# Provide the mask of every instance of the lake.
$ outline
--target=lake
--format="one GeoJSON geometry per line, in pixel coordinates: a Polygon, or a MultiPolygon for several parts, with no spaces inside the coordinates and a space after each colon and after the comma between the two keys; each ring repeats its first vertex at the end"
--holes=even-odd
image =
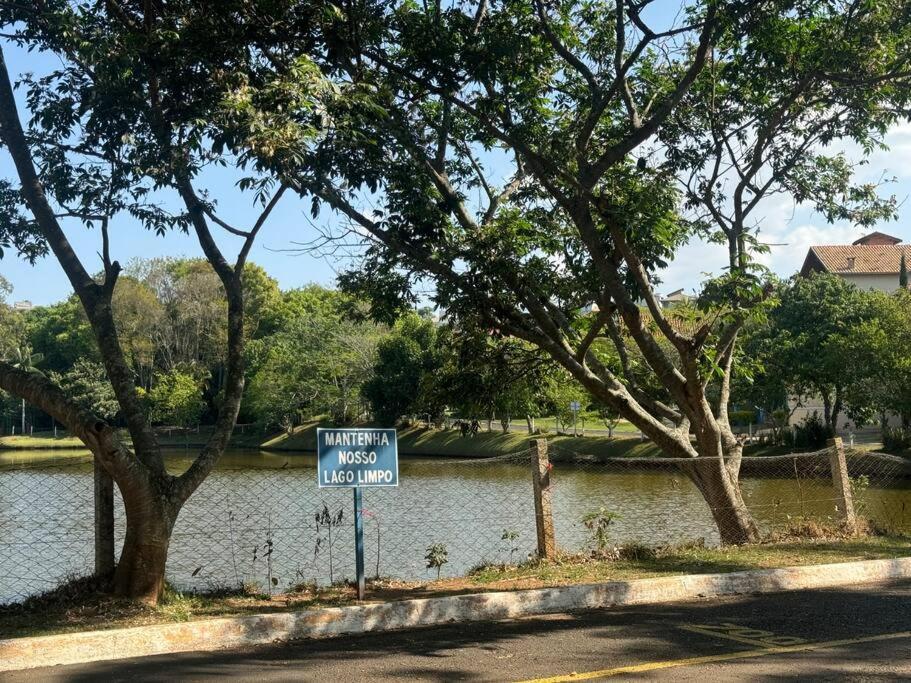
{"type": "MultiPolygon", "coordinates": [[[[229,451],[216,470],[186,504],[174,529],[168,564],[168,579],[180,588],[204,590],[247,583],[278,591],[296,583],[337,581],[354,575],[352,493],[346,489],[317,489],[314,455],[229,451]],[[324,509],[339,524],[317,525],[316,517],[324,509]]],[[[480,563],[524,561],[536,548],[530,463],[525,456],[511,459],[465,460],[401,457],[399,488],[367,489],[364,494],[367,575],[420,581],[436,576],[423,559],[429,545],[443,543],[448,553],[443,575],[461,575],[480,563]]],[[[75,452],[0,452],[0,604],[49,589],[68,576],[90,573],[93,561],[91,460],[75,452]]],[[[554,518],[558,546],[567,550],[582,550],[591,539],[581,517],[602,508],[616,516],[608,531],[613,542],[639,541],[651,545],[702,540],[715,545],[719,538],[704,500],[689,480],[672,466],[656,469],[624,468],[556,463],[552,474],[554,518]]],[[[745,498],[759,524],[766,530],[800,516],[835,519],[837,512],[829,479],[801,475],[788,459],[762,471],[763,477],[744,476],[742,483],[745,498]]],[[[911,492],[908,479],[872,477],[857,501],[863,513],[893,528],[911,528],[911,492]]],[[[177,473],[189,465],[189,457],[178,450],[167,454],[168,469],[177,473]]],[[[115,512],[118,553],[123,534],[123,515],[119,498],[115,512]]]]}

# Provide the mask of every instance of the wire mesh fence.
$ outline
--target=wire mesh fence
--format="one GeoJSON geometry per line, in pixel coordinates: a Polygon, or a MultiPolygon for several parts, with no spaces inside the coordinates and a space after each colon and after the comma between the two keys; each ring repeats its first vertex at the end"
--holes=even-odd
{"type": "MultiPolygon", "coordinates": [[[[167,568],[168,581],[183,589],[200,591],[244,585],[279,592],[303,583],[325,584],[354,577],[353,500],[349,489],[317,489],[314,457],[252,455],[226,458],[183,507],[173,532],[167,568]]],[[[443,547],[443,576],[462,576],[478,565],[520,562],[535,555],[537,548],[531,453],[524,451],[500,457],[479,459],[401,458],[399,488],[367,489],[364,494],[365,558],[368,575],[415,581],[436,578],[424,557],[431,546],[443,547]]],[[[687,471],[688,463],[671,459],[595,458],[551,444],[550,489],[558,548],[574,553],[596,545],[599,522],[605,521],[606,535],[614,545],[634,542],[654,546],[702,540],[708,545],[719,544],[718,518],[687,471]]],[[[69,577],[91,573],[94,556],[92,464],[90,458],[56,458],[42,462],[0,465],[0,603],[13,602],[47,590],[69,577]]],[[[745,505],[763,537],[803,524],[835,525],[844,515],[832,479],[828,450],[815,453],[743,459],[739,483],[745,505]]],[[[911,461],[880,453],[850,451],[846,457],[855,509],[878,529],[893,533],[911,531],[911,461]]],[[[115,538],[118,554],[123,540],[124,517],[119,496],[115,503],[115,538]]],[[[189,461],[177,454],[168,459],[169,468],[178,473],[189,461]]]]}

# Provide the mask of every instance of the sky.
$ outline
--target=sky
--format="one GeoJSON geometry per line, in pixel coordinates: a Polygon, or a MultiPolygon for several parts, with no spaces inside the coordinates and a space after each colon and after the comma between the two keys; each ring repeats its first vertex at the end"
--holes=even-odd
{"type": "MultiPolygon", "coordinates": [[[[353,264],[349,261],[295,249],[296,244],[311,242],[319,236],[319,228],[332,228],[340,222],[324,210],[316,223],[310,218],[309,203],[285,194],[260,236],[249,257],[279,282],[281,289],[291,289],[311,283],[334,284],[337,273],[353,264]]],[[[849,243],[868,232],[847,223],[827,224],[823,218],[804,207],[796,207],[786,197],[773,197],[763,204],[758,219],[762,241],[777,244],[760,260],[780,276],[788,277],[799,269],[810,245],[849,243]]],[[[911,123],[892,129],[887,138],[890,151],[874,153],[860,175],[865,180],[896,179],[884,188],[884,194],[894,194],[900,203],[898,220],[875,227],[911,243],[911,206],[907,200],[911,192],[911,123]]],[[[0,274],[14,286],[10,301],[29,300],[39,306],[65,299],[72,291],[61,268],[51,255],[31,265],[8,253],[0,262],[0,274]]],[[[111,227],[112,255],[124,265],[134,258],[164,256],[202,256],[195,236],[172,232],[162,238],[146,231],[130,218],[119,218],[111,227]]],[[[720,275],[727,256],[724,247],[694,241],[682,248],[660,277],[659,294],[682,288],[691,293],[711,274],[720,275]]],[[[259,213],[251,198],[234,187],[236,177],[224,170],[207,172],[203,181],[218,201],[218,214],[239,228],[249,227],[259,213]]],[[[100,270],[100,234],[74,222],[63,225],[78,254],[91,272],[100,270]]],[[[44,73],[55,65],[52,56],[26,52],[7,43],[2,47],[12,76],[29,71],[44,73]]],[[[230,261],[240,248],[240,240],[221,231],[216,236],[230,261]]],[[[0,149],[0,178],[14,178],[13,167],[5,151],[0,149]]],[[[857,151],[846,147],[848,154],[857,156],[857,151]]]]}

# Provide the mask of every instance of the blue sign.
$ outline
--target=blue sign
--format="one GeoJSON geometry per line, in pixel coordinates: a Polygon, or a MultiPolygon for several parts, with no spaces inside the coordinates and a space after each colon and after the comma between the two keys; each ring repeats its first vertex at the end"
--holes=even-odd
{"type": "Polygon", "coordinates": [[[320,488],[335,487],[373,487],[398,485],[398,459],[396,429],[340,428],[336,429],[317,429],[318,455],[318,484],[320,488]]]}

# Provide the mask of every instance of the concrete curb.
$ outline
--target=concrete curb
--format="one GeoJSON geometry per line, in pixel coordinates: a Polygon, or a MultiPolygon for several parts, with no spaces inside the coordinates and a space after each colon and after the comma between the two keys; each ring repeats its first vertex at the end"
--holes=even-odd
{"type": "Polygon", "coordinates": [[[911,578],[911,557],[904,558],[702,575],[690,575],[518,591],[472,594],[273,614],[223,618],[122,629],[0,640],[0,671],[6,671],[181,652],[208,651],[272,643],[278,641],[327,637],[446,624],[453,622],[487,621],[574,610],[682,601],[705,598],[828,587],[911,578]]]}

